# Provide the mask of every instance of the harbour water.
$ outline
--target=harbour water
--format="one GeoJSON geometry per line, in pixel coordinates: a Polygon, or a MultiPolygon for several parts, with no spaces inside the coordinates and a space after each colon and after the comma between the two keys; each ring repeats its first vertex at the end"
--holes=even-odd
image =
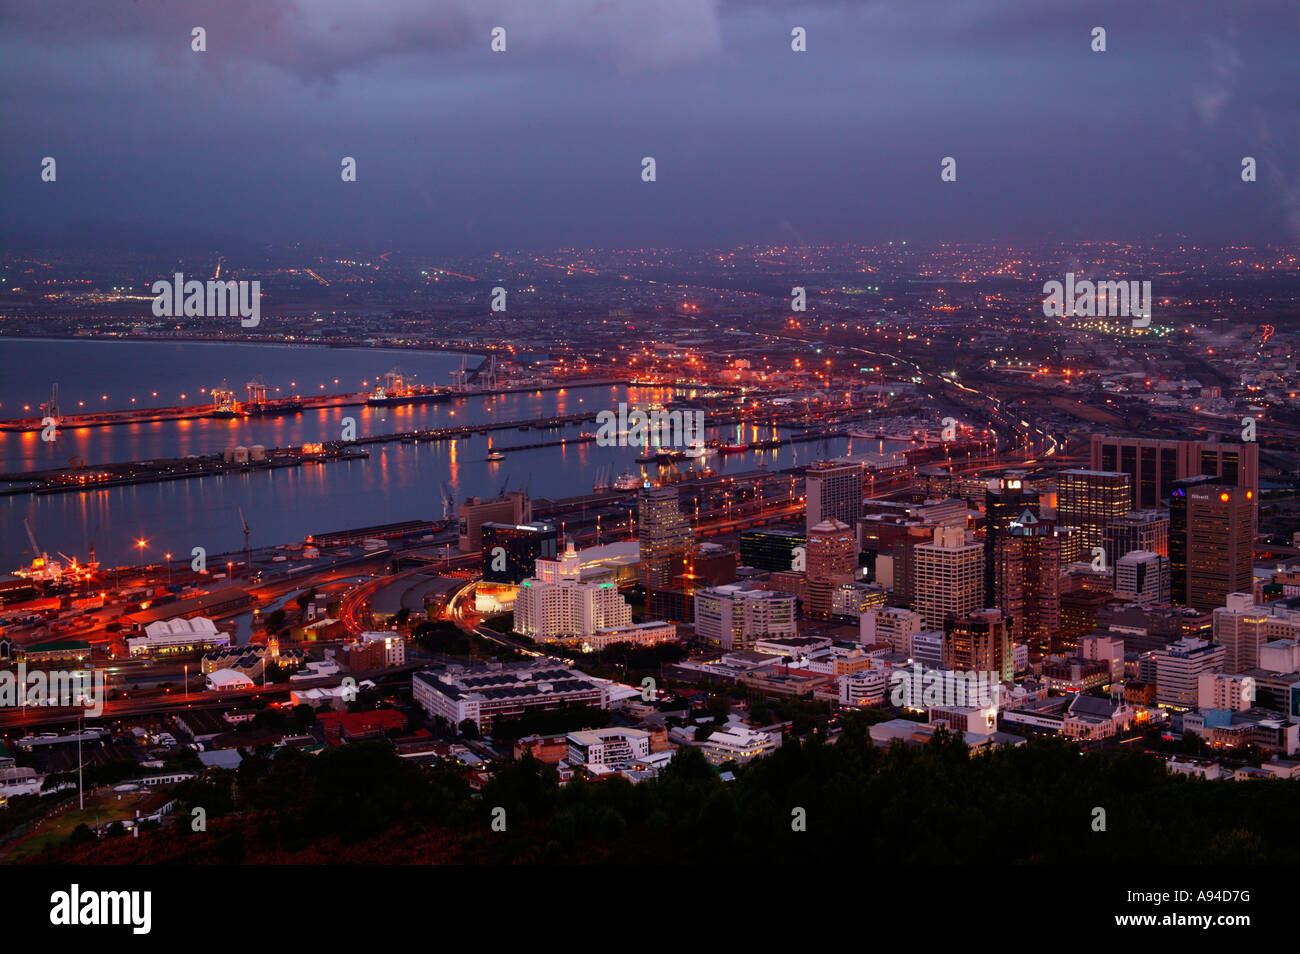
{"type": "MultiPolygon", "coordinates": [[[[459,499],[525,487],[532,497],[568,497],[590,492],[598,474],[639,473],[639,448],[578,444],[510,451],[512,445],[558,440],[597,430],[591,422],[548,431],[499,430],[453,442],[370,444],[367,459],[61,494],[0,496],[0,574],[31,560],[22,518],[30,517],[45,551],[86,559],[92,542],[103,566],[132,564],[185,554],[200,545],[210,554],[238,551],[243,545],[239,508],[250,526],[254,546],[296,542],[313,533],[413,519],[440,519],[444,481],[459,499]],[[489,449],[505,451],[505,460],[488,461],[489,449]]],[[[425,383],[445,384],[462,357],[443,353],[214,344],[0,339],[0,416],[21,416],[21,404],[37,405],[48,397],[50,381],[59,381],[61,408],[71,414],[84,394],[111,395],[96,411],[138,406],[121,398],[159,392],[158,404],[170,405],[226,378],[236,389],[257,373],[273,388],[295,382],[298,393],[359,391],[363,380],[371,385],[396,363],[425,383]]],[[[17,472],[67,466],[74,456],[88,464],[212,454],[237,445],[276,447],[340,438],[343,417],[354,417],[358,435],[612,410],[621,402],[664,402],[672,396],[667,390],[618,386],[597,386],[468,397],[437,404],[311,409],[287,416],[247,419],[204,419],[63,430],[57,442],[43,442],[37,433],[0,433],[0,471],[17,472]]],[[[710,467],[722,473],[784,468],[819,457],[893,450],[896,444],[842,438],[707,459],[710,467]]],[[[735,439],[736,427],[714,428],[706,417],[705,438],[735,439]]],[[[770,427],[753,427],[742,435],[747,442],[775,437],[770,427]]]]}

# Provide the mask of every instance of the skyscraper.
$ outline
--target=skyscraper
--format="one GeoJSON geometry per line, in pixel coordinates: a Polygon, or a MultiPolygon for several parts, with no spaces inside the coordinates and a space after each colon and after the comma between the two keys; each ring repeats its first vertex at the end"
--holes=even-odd
{"type": "Polygon", "coordinates": [[[943,628],[949,618],[966,616],[975,610],[984,608],[984,562],[983,545],[978,542],[967,542],[965,533],[962,529],[940,527],[935,529],[932,542],[913,547],[914,567],[913,608],[922,615],[926,629],[943,628]]]}
{"type": "Polygon", "coordinates": [[[1199,486],[1218,486],[1218,477],[1199,475],[1175,480],[1170,484],[1170,516],[1169,547],[1171,582],[1171,600],[1175,605],[1188,606],[1188,548],[1189,490],[1199,486]]]}
{"type": "Polygon", "coordinates": [[[538,558],[556,558],[558,549],[558,532],[554,525],[545,523],[515,524],[488,522],[481,525],[483,576],[484,581],[502,583],[518,583],[532,574],[538,558]]]}
{"type": "Polygon", "coordinates": [[[1203,611],[1215,609],[1226,604],[1228,593],[1253,593],[1254,492],[1237,487],[1220,484],[1203,484],[1187,490],[1187,605],[1203,611]]]}
{"type": "Polygon", "coordinates": [[[855,581],[857,566],[857,546],[852,528],[844,522],[836,520],[825,520],[812,527],[808,533],[806,574],[807,590],[804,607],[806,614],[826,618],[832,613],[834,589],[841,584],[855,581]]]}
{"type": "Polygon", "coordinates": [[[794,550],[807,544],[807,532],[781,529],[753,529],[742,532],[740,539],[740,560],[743,565],[769,571],[787,571],[795,568],[794,550]]]}
{"type": "Polygon", "coordinates": [[[982,609],[950,619],[945,631],[943,647],[943,660],[945,668],[966,671],[995,672],[999,681],[1011,681],[1014,675],[1014,657],[1009,623],[999,609],[982,609]]]}
{"type": "Polygon", "coordinates": [[[1139,549],[1165,556],[1169,556],[1169,529],[1170,519],[1167,511],[1147,509],[1130,512],[1114,520],[1103,530],[1103,545],[1109,565],[1113,565],[1126,554],[1139,549]]]}
{"type": "Polygon", "coordinates": [[[1103,471],[1120,471],[1129,475],[1132,504],[1135,509],[1158,507],[1172,494],[1175,482],[1189,477],[1208,476],[1219,478],[1222,482],[1258,493],[1259,453],[1258,445],[1252,442],[1240,443],[1157,439],[1093,435],[1091,441],[1091,469],[1103,471]]]}
{"type": "Polygon", "coordinates": [[[1074,469],[1062,471],[1058,476],[1057,523],[1078,528],[1080,557],[1091,559],[1093,549],[1102,547],[1104,528],[1129,511],[1131,498],[1130,479],[1125,473],[1074,469]]]}
{"type": "Polygon", "coordinates": [[[1022,472],[1009,472],[991,483],[985,495],[984,548],[985,558],[985,593],[992,594],[998,592],[997,569],[998,542],[1008,533],[1012,523],[1016,521],[1028,510],[1035,518],[1038,514],[1039,497],[1037,492],[1029,487],[1022,472]]]}
{"type": "Polygon", "coordinates": [[[995,543],[995,557],[997,565],[995,597],[991,602],[1001,609],[1011,628],[1012,638],[1018,642],[1025,642],[1038,651],[1048,652],[1060,628],[1060,593],[1061,545],[1051,522],[1041,520],[1026,508],[995,543]]]}
{"type": "Polygon", "coordinates": [[[491,522],[522,524],[532,522],[532,504],[525,490],[509,492],[492,499],[484,500],[476,496],[471,496],[458,506],[459,530],[458,545],[461,552],[475,552],[480,550],[482,539],[481,527],[484,523],[491,522]]]}
{"type": "Polygon", "coordinates": [[[1146,550],[1131,550],[1115,562],[1114,596],[1118,599],[1148,607],[1169,604],[1170,587],[1169,562],[1167,557],[1146,550]]]}
{"type": "Polygon", "coordinates": [[[828,520],[837,520],[854,530],[863,513],[863,468],[861,462],[839,461],[818,461],[808,467],[805,480],[806,508],[806,527],[809,531],[818,524],[828,520]]]}
{"type": "Polygon", "coordinates": [[[663,609],[655,592],[669,589],[674,578],[684,572],[686,555],[694,542],[693,531],[686,516],[681,512],[677,490],[673,487],[646,487],[640,491],[638,502],[638,536],[642,569],[641,581],[646,591],[647,609],[652,616],[661,616],[663,609]]]}

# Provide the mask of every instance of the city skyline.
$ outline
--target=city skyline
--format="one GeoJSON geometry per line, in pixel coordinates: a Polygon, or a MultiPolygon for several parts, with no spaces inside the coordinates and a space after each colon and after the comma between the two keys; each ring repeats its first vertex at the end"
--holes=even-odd
{"type": "MultiPolygon", "coordinates": [[[[904,918],[936,906],[915,876],[940,865],[1043,873],[1005,896],[1039,926],[1066,890],[1050,870],[1105,869],[1069,910],[1079,929],[1280,924],[1287,909],[1227,865],[1294,864],[1294,806],[1300,795],[1300,88],[1296,6],[1276,0],[1216,7],[1163,0],[805,0],[375,0],[139,0],[127,5],[0,3],[0,621],[0,865],[22,865],[9,926],[111,926],[184,944],[239,865],[241,879],[293,905],[285,873],[361,874],[394,920],[430,893],[397,866],[447,871],[485,906],[501,902],[457,866],[717,865],[802,874],[848,858],[868,868],[867,903],[904,918]]],[[[243,917],[259,939],[283,926],[296,946],[377,918],[358,904],[327,918],[243,917]]],[[[463,922],[475,910],[435,884],[440,910],[463,922]]],[[[564,879],[564,910],[605,900],[564,879]]],[[[633,917],[646,907],[600,874],[633,917]]]]}

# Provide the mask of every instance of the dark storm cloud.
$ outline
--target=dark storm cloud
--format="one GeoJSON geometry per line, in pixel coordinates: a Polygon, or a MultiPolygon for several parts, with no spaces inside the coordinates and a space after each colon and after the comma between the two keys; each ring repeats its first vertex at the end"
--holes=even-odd
{"type": "Polygon", "coordinates": [[[85,221],[170,224],[264,241],[388,242],[447,250],[562,244],[708,244],[805,237],[808,242],[887,238],[1143,237],[1159,233],[1260,241],[1294,236],[1300,223],[1296,41],[1300,18],[1293,3],[1206,4],[1003,0],[778,3],[761,0],[560,0],[430,0],[178,3],[141,0],[134,3],[1,3],[0,102],[6,135],[0,145],[1,227],[8,236],[85,221]],[[1237,171],[1243,154],[1260,159],[1260,183],[1242,184],[1237,171]],[[498,24],[508,30],[508,53],[489,52],[489,32],[498,24]],[[939,158],[958,158],[958,183],[939,183],[939,158]],[[58,183],[39,182],[40,157],[58,158],[58,183]],[[339,160],[357,157],[358,183],[340,183],[339,160]],[[659,182],[640,182],[640,158],[658,159],[659,182]],[[1094,25],[1108,29],[1108,53],[1087,48],[1094,25]],[[790,52],[790,28],[808,30],[808,53],[790,52]],[[190,52],[190,29],[206,28],[208,52],[190,52]]]}

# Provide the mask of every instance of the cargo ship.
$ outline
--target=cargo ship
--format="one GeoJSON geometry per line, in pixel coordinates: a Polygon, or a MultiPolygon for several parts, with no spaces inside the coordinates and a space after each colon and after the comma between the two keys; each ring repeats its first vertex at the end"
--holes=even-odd
{"type": "Polygon", "coordinates": [[[642,486],[643,480],[639,477],[628,472],[624,472],[618,476],[614,482],[614,489],[621,491],[637,490],[642,486]]]}
{"type": "Polygon", "coordinates": [[[234,419],[242,416],[239,403],[236,399],[234,390],[229,387],[227,380],[223,379],[219,385],[211,390],[211,394],[213,402],[212,417],[220,419],[234,419]]]}
{"type": "Polygon", "coordinates": [[[392,370],[386,373],[381,384],[377,384],[366,400],[367,406],[388,406],[415,403],[430,403],[450,400],[455,394],[451,391],[415,385],[408,381],[396,365],[392,370]]]}

